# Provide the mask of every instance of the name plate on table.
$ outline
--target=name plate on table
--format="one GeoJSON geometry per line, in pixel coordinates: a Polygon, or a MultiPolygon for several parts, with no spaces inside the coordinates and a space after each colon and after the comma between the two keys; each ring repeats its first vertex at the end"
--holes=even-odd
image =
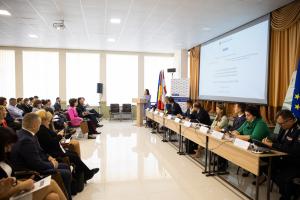
{"type": "Polygon", "coordinates": [[[238,147],[243,149],[248,150],[250,146],[250,143],[246,141],[236,138],[234,141],[234,145],[238,147]]]}
{"type": "Polygon", "coordinates": [[[156,110],[156,111],[153,113],[157,115],[157,114],[160,112],[156,110]]]}
{"type": "Polygon", "coordinates": [[[159,116],[162,117],[164,116],[164,113],[160,113],[159,116]]]}
{"type": "Polygon", "coordinates": [[[171,120],[172,119],[172,115],[168,115],[167,118],[167,119],[171,120]]]}
{"type": "Polygon", "coordinates": [[[176,117],[175,120],[176,123],[180,123],[181,121],[181,119],[176,117]]]}
{"type": "Polygon", "coordinates": [[[200,132],[204,133],[208,133],[209,129],[209,128],[205,126],[201,126],[199,130],[200,132]]]}
{"type": "Polygon", "coordinates": [[[191,127],[192,123],[188,121],[185,121],[183,125],[186,127],[191,127]]]}
{"type": "Polygon", "coordinates": [[[213,131],[212,133],[212,137],[213,137],[220,140],[223,139],[224,135],[225,134],[217,131],[213,131]]]}

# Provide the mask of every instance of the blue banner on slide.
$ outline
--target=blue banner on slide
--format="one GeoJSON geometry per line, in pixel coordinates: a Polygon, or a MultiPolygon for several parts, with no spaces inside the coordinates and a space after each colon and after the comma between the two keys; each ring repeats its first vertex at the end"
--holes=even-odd
{"type": "Polygon", "coordinates": [[[190,98],[188,97],[183,97],[175,96],[171,96],[173,97],[175,102],[185,102],[190,98]]]}

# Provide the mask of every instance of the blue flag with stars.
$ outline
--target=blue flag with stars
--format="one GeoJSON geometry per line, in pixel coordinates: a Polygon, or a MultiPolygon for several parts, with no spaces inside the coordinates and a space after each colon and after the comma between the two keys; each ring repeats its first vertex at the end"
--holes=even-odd
{"type": "Polygon", "coordinates": [[[293,112],[296,117],[300,119],[300,60],[299,60],[297,72],[296,76],[295,85],[293,96],[292,103],[291,111],[293,112]]]}

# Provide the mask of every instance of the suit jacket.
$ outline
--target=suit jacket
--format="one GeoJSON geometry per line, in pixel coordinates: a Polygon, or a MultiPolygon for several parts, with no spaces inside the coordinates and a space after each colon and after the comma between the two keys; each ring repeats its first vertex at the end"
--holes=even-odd
{"type": "Polygon", "coordinates": [[[173,115],[177,115],[178,114],[182,115],[182,110],[179,104],[175,102],[174,102],[173,106],[171,103],[171,114],[173,115]]]}
{"type": "Polygon", "coordinates": [[[18,141],[13,145],[11,153],[11,162],[14,169],[27,169],[36,171],[41,173],[42,172],[46,170],[50,170],[53,169],[53,166],[48,160],[49,155],[45,153],[43,149],[41,148],[39,143],[37,137],[33,135],[29,132],[23,129],[22,129],[17,132],[18,137],[18,141]]]}
{"type": "Polygon", "coordinates": [[[57,134],[57,133],[49,129],[43,125],[41,125],[39,130],[36,135],[40,144],[40,145],[45,152],[53,157],[62,157],[64,156],[64,152],[62,150],[60,145],[60,141],[62,138],[62,136],[57,134]]]}
{"type": "Polygon", "coordinates": [[[239,129],[243,124],[246,120],[245,114],[243,114],[243,115],[239,117],[239,116],[234,118],[233,125],[224,129],[224,132],[233,131],[239,129]]]}
{"type": "Polygon", "coordinates": [[[24,112],[24,114],[32,112],[32,107],[29,105],[22,104],[20,110],[21,108],[24,112]]]}
{"type": "Polygon", "coordinates": [[[201,108],[198,112],[193,112],[191,115],[191,122],[206,124],[207,125],[211,125],[211,122],[210,117],[208,113],[205,109],[201,108]]]}
{"type": "Polygon", "coordinates": [[[281,128],[276,139],[275,137],[273,140],[272,148],[276,149],[276,150],[288,153],[288,156],[284,156],[281,161],[287,166],[300,166],[300,125],[296,123],[295,123],[292,128],[286,130],[281,128]]]}
{"type": "Polygon", "coordinates": [[[184,114],[183,116],[187,118],[191,119],[191,114],[192,116],[191,110],[189,107],[184,114]]]}
{"type": "Polygon", "coordinates": [[[58,112],[62,110],[61,105],[60,104],[56,102],[54,105],[54,111],[57,111],[58,112]]]}
{"type": "Polygon", "coordinates": [[[87,111],[86,110],[85,106],[79,105],[78,103],[78,107],[77,105],[76,109],[79,117],[83,118],[84,116],[83,117],[83,112],[87,111]]]}

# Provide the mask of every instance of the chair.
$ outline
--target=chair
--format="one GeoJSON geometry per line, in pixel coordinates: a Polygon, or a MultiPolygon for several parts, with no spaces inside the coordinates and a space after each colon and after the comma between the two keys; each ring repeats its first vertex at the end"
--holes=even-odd
{"type": "Polygon", "coordinates": [[[130,104],[122,104],[121,117],[123,120],[123,115],[126,115],[124,116],[129,115],[130,115],[131,120],[133,120],[132,111],[132,105],[130,104]]]}
{"type": "Polygon", "coordinates": [[[110,121],[113,117],[114,118],[115,115],[119,115],[120,117],[120,111],[119,104],[110,104],[110,108],[109,112],[110,116],[110,121]]]}
{"type": "Polygon", "coordinates": [[[72,128],[75,128],[77,133],[77,138],[79,138],[80,134],[80,132],[82,133],[83,137],[88,133],[88,127],[87,120],[83,119],[85,120],[81,122],[80,126],[72,126],[70,120],[71,122],[68,112],[65,112],[65,114],[67,121],[68,126],[72,128]],[[77,131],[79,130],[80,128],[80,131],[77,131]]]}

